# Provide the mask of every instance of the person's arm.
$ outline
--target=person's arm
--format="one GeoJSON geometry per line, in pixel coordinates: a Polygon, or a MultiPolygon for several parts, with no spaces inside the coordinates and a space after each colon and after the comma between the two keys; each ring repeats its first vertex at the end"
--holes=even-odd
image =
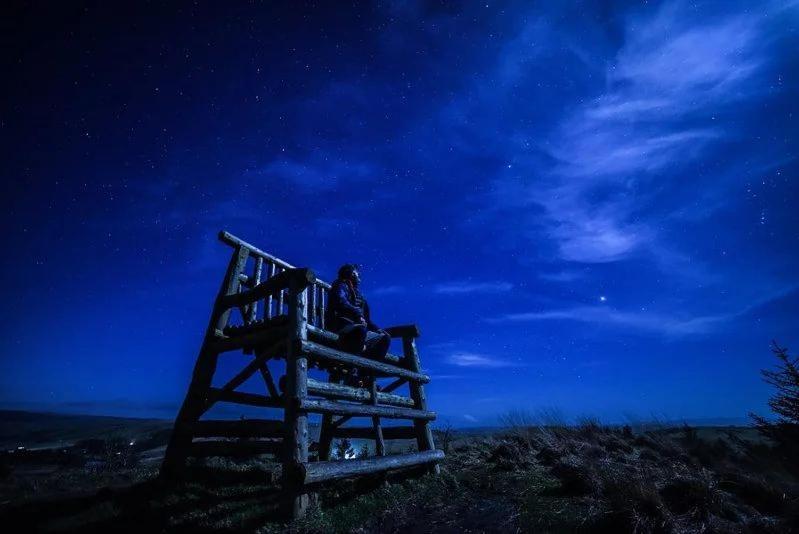
{"type": "Polygon", "coordinates": [[[346,312],[357,318],[363,318],[364,314],[362,309],[350,303],[348,296],[348,289],[342,284],[335,284],[332,289],[329,296],[331,301],[329,304],[333,309],[338,309],[346,312]]]}

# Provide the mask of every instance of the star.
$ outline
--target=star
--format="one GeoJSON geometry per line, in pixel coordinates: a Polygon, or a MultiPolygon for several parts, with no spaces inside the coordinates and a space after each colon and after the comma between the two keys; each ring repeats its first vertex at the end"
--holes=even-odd
{"type": "Polygon", "coordinates": [[[602,294],[599,298],[600,302],[605,302],[607,301],[607,297],[603,295],[602,294]]]}

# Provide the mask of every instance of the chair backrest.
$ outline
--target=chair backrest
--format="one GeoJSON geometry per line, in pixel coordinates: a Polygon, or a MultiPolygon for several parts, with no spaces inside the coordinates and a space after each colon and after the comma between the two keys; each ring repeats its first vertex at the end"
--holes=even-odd
{"type": "MultiPolygon", "coordinates": [[[[228,293],[236,293],[244,289],[252,288],[286,270],[296,268],[283,260],[263,251],[223,230],[219,235],[219,239],[224,243],[234,248],[234,257],[222,286],[228,288],[228,293]]],[[[275,297],[271,296],[240,309],[243,324],[249,324],[261,320],[267,320],[288,313],[284,290],[275,297]]],[[[308,324],[320,328],[325,328],[324,319],[330,284],[317,278],[316,281],[306,289],[307,308],[306,313],[308,324]]],[[[218,327],[224,328],[227,324],[218,327]]]]}

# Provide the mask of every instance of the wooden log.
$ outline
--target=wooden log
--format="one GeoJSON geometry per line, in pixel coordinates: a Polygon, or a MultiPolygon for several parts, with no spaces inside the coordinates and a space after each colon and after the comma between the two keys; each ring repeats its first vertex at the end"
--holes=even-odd
{"type": "Polygon", "coordinates": [[[319,312],[320,316],[319,327],[324,330],[325,326],[325,318],[326,308],[327,290],[321,285],[319,286],[320,298],[320,308],[319,312]]]}
{"type": "MultiPolygon", "coordinates": [[[[252,283],[251,287],[256,287],[260,284],[263,266],[263,258],[257,256],[255,263],[252,283]]],[[[258,304],[257,300],[250,303],[247,308],[246,319],[247,324],[255,321],[257,317],[258,304]]]]}
{"type": "Polygon", "coordinates": [[[388,327],[383,329],[393,338],[404,338],[408,337],[415,338],[420,336],[420,332],[418,326],[414,324],[408,325],[401,325],[388,327]]]}
{"type": "MultiPolygon", "coordinates": [[[[276,294],[276,315],[282,315],[284,306],[284,291],[282,290],[276,294]]],[[[287,270],[279,268],[277,272],[276,277],[280,277],[287,270]]]]}
{"type": "Polygon", "coordinates": [[[359,416],[369,417],[376,416],[397,419],[434,420],[436,416],[435,412],[389,406],[376,406],[344,403],[324,400],[307,399],[299,403],[300,409],[307,412],[320,413],[329,413],[338,415],[359,416]]]}
{"type": "MultiPolygon", "coordinates": [[[[376,456],[385,456],[385,442],[379,416],[372,416],[373,429],[375,434],[376,452],[376,456]]],[[[376,380],[372,380],[370,389],[372,406],[377,406],[378,400],[377,384],[376,380]]]]}
{"type": "Polygon", "coordinates": [[[215,440],[192,441],[190,448],[190,455],[198,457],[229,456],[239,457],[252,456],[264,454],[272,454],[278,456],[282,455],[283,449],[281,441],[237,441],[215,440]]]}
{"type": "MultiPolygon", "coordinates": [[[[360,439],[375,439],[374,427],[340,427],[333,430],[333,436],[337,438],[360,439]]],[[[415,427],[409,426],[403,426],[399,427],[391,426],[385,426],[381,428],[385,440],[416,439],[416,431],[415,427]]]]}
{"type": "Polygon", "coordinates": [[[288,294],[289,337],[286,370],[286,395],[287,403],[284,415],[286,430],[286,456],[283,463],[282,478],[286,494],[291,496],[291,515],[295,518],[303,516],[310,502],[309,494],[304,489],[301,474],[309,460],[308,413],[300,408],[307,399],[307,379],[308,369],[307,354],[302,347],[307,338],[307,279],[292,278],[288,294]]]}
{"type": "Polygon", "coordinates": [[[280,393],[275,385],[270,371],[266,363],[267,362],[263,362],[259,369],[268,391],[271,397],[279,397],[280,393]]]}
{"type": "MultiPolygon", "coordinates": [[[[382,388],[382,393],[387,394],[408,382],[403,377],[392,382],[388,385],[382,388]]],[[[333,429],[339,427],[351,419],[351,416],[343,416],[336,420],[332,422],[333,429]]]]}
{"type": "Polygon", "coordinates": [[[282,300],[282,291],[293,284],[304,287],[313,284],[316,279],[313,270],[306,268],[281,271],[283,272],[260,283],[251,290],[227,295],[221,299],[221,306],[226,307],[244,306],[256,301],[281,292],[279,298],[282,300]]]}
{"type": "MultiPolygon", "coordinates": [[[[308,335],[311,340],[333,347],[337,345],[339,336],[334,333],[315,326],[309,325],[308,328],[308,335]]],[[[401,362],[401,357],[390,353],[387,353],[385,359],[387,361],[394,364],[401,362]]]]}
{"type": "MultiPolygon", "coordinates": [[[[417,447],[419,451],[426,451],[435,449],[431,428],[427,422],[415,420],[414,425],[417,431],[417,447]]],[[[403,339],[403,348],[405,359],[410,369],[418,372],[422,370],[419,357],[414,338],[407,337],[403,339]]],[[[427,410],[427,403],[423,385],[419,383],[411,383],[409,386],[411,397],[415,402],[417,410],[427,410]]],[[[433,472],[439,474],[439,465],[433,466],[433,472]]]]}
{"type": "MultiPolygon", "coordinates": [[[[268,263],[272,263],[284,269],[294,269],[295,267],[287,262],[276,257],[242,240],[226,231],[220,231],[218,236],[219,240],[233,247],[242,247],[247,248],[252,255],[263,257],[268,263]]],[[[319,282],[321,286],[327,289],[331,288],[329,284],[320,280],[319,282]]]]}
{"type": "MultiPolygon", "coordinates": [[[[220,353],[244,349],[258,349],[265,346],[274,345],[276,341],[285,340],[288,332],[288,327],[279,325],[241,335],[236,335],[232,337],[228,337],[221,333],[217,333],[212,341],[212,348],[216,353],[220,353]]],[[[279,350],[282,350],[283,345],[278,345],[271,357],[275,356],[279,350]]]]}
{"type": "MultiPolygon", "coordinates": [[[[365,389],[352,387],[340,384],[319,381],[312,379],[308,379],[308,390],[309,394],[329,398],[365,402],[371,402],[371,392],[365,389]]],[[[414,407],[415,405],[412,398],[382,392],[377,392],[377,399],[379,404],[395,406],[414,407]]]]}
{"type": "Polygon", "coordinates": [[[194,437],[259,438],[283,438],[284,432],[284,422],[279,420],[251,419],[244,419],[240,420],[209,420],[197,421],[191,425],[191,432],[194,437]]]}
{"type": "Polygon", "coordinates": [[[229,319],[230,309],[223,310],[220,305],[220,300],[238,291],[240,282],[239,277],[243,270],[249,253],[247,249],[237,246],[232,255],[218,293],[205,334],[202,347],[195,364],[191,382],[175,422],[175,426],[166,450],[160,474],[168,478],[176,476],[183,470],[191,441],[191,434],[186,428],[201,416],[207,408],[207,395],[217,366],[218,354],[212,347],[216,332],[224,329],[229,319]]]}
{"type": "Polygon", "coordinates": [[[259,352],[254,359],[221,388],[224,391],[233,391],[241,385],[263,366],[266,359],[280,346],[284,344],[281,340],[279,342],[268,348],[259,352]]]}
{"type": "Polygon", "coordinates": [[[309,341],[303,341],[303,350],[313,357],[344,364],[350,366],[377,371],[386,375],[400,377],[413,381],[421,383],[426,383],[430,381],[429,376],[389,364],[354,355],[313,342],[309,341]]]}
{"type": "Polygon", "coordinates": [[[361,460],[327,461],[308,464],[306,468],[304,480],[305,484],[312,484],[330,480],[340,479],[392,470],[400,469],[439,462],[445,457],[441,450],[432,450],[423,452],[377,457],[361,460]]]}
{"type": "Polygon", "coordinates": [[[270,397],[251,393],[236,391],[224,391],[218,388],[209,388],[208,392],[209,406],[214,403],[219,401],[254,406],[276,408],[280,408],[285,406],[285,400],[281,398],[270,397]]]}
{"type": "Polygon", "coordinates": [[[240,284],[239,277],[245,267],[249,252],[246,248],[239,247],[234,253],[230,263],[221,289],[214,306],[214,315],[216,318],[216,330],[223,330],[227,326],[232,307],[236,304],[226,305],[225,300],[234,297],[238,294],[240,284]]]}
{"type": "MultiPolygon", "coordinates": [[[[266,297],[265,302],[265,319],[270,319],[273,315],[273,308],[274,296],[270,294],[266,297]]],[[[276,274],[276,267],[275,263],[270,261],[267,279],[273,278],[276,274]]]]}

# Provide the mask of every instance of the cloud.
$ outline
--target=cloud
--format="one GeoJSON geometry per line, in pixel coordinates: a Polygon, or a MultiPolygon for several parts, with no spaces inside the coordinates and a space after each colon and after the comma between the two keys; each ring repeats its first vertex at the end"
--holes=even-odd
{"type": "Polygon", "coordinates": [[[563,271],[545,272],[538,273],[538,278],[546,281],[555,282],[569,282],[581,279],[585,277],[585,273],[580,271],[568,270],[561,270],[563,271]]]}
{"type": "Polygon", "coordinates": [[[487,319],[489,323],[512,322],[529,322],[563,320],[580,322],[605,326],[618,327],[641,332],[658,334],[675,337],[703,334],[719,328],[725,324],[743,317],[772,303],[778,302],[795,294],[799,285],[786,285],[742,308],[724,313],[690,316],[670,314],[653,311],[624,311],[605,306],[579,306],[561,309],[514,313],[487,319]]]}
{"type": "Polygon", "coordinates": [[[516,365],[514,363],[499,359],[486,355],[468,352],[456,352],[449,355],[448,360],[449,363],[457,366],[464,367],[492,368],[511,367],[516,365]]]}
{"type": "Polygon", "coordinates": [[[438,294],[450,294],[489,293],[498,293],[510,291],[513,287],[512,283],[504,282],[463,282],[458,281],[435,285],[434,292],[438,294]]]}
{"type": "Polygon", "coordinates": [[[478,419],[474,416],[470,414],[463,414],[463,418],[470,422],[474,423],[478,422],[478,419]]]}
{"type": "Polygon", "coordinates": [[[584,306],[557,310],[508,314],[498,318],[490,319],[489,322],[526,322],[556,320],[567,320],[604,325],[623,327],[646,332],[677,336],[705,333],[717,325],[728,320],[731,316],[723,315],[716,315],[688,318],[680,318],[652,312],[627,312],[601,306],[584,306]]]}
{"type": "MultiPolygon", "coordinates": [[[[739,102],[756,98],[764,89],[755,77],[768,59],[761,44],[763,37],[759,19],[746,12],[725,17],[701,18],[684,11],[681,4],[671,3],[652,13],[627,19],[624,42],[606,68],[601,92],[584,100],[560,117],[538,143],[529,141],[537,136],[521,127],[510,136],[519,141],[508,158],[514,161],[497,180],[493,201],[505,208],[535,215],[524,218],[523,232],[533,238],[542,233],[554,242],[559,259],[583,263],[607,263],[626,259],[635,254],[659,254],[661,222],[647,215],[647,209],[670,185],[656,182],[666,172],[672,174],[697,160],[722,141],[738,135],[734,124],[716,122],[715,117],[739,102]],[[544,156],[531,156],[536,149],[544,156]]],[[[524,82],[524,69],[507,70],[507,62],[521,52],[509,48],[496,60],[499,76],[514,86],[524,82]]],[[[514,39],[510,45],[525,46],[524,39],[514,39]]]]}
{"type": "Polygon", "coordinates": [[[385,286],[374,289],[370,293],[375,296],[400,294],[405,292],[405,288],[401,286],[397,285],[392,285],[388,286],[385,286]]]}

